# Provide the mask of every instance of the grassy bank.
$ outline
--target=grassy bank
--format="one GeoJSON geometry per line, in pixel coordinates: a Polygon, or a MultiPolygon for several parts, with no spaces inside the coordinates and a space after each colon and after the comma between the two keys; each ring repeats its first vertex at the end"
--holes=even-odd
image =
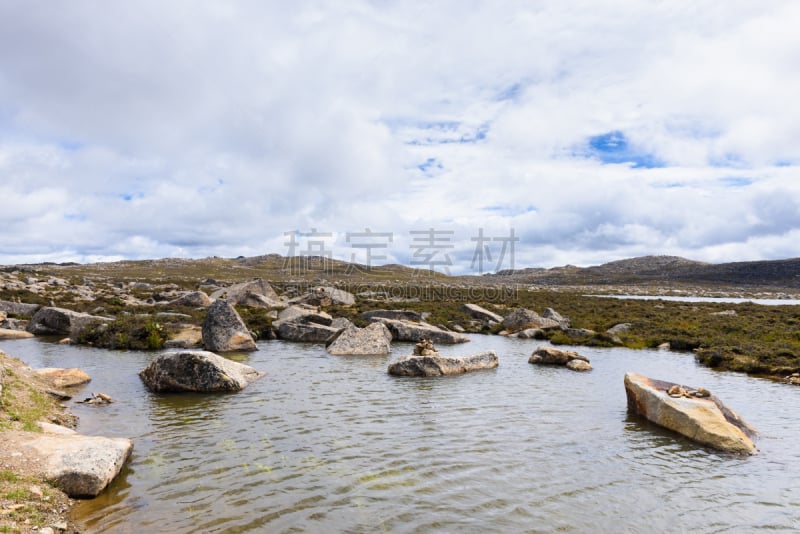
{"type": "Polygon", "coordinates": [[[19,431],[40,432],[37,421],[50,421],[67,426],[74,426],[75,417],[64,411],[57,400],[47,393],[49,385],[29,369],[24,363],[9,356],[0,351],[0,381],[3,385],[0,394],[0,533],[22,533],[35,532],[47,526],[64,527],[63,531],[74,532],[74,526],[69,522],[68,515],[72,502],[65,494],[42,479],[31,464],[17,461],[6,453],[4,446],[8,444],[9,436],[19,431]]]}

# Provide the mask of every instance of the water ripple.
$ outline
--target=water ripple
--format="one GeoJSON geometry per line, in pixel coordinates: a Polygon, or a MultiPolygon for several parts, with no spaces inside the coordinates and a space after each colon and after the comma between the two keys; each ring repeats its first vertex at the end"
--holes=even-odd
{"type": "MultiPolygon", "coordinates": [[[[79,502],[75,513],[87,532],[393,532],[631,532],[654,531],[735,532],[759,530],[800,531],[800,430],[794,420],[800,408],[800,390],[777,383],[697,367],[691,354],[615,349],[580,349],[593,360],[594,371],[584,374],[526,364],[538,341],[475,336],[469,346],[445,347],[446,354],[497,349],[501,364],[496,370],[440,379],[400,379],[386,375],[387,357],[331,357],[320,346],[269,342],[243,360],[268,375],[240,393],[229,395],[154,395],[144,390],[137,376],[152,354],[79,350],[69,346],[47,346],[46,359],[30,340],[3,349],[37,366],[90,367],[94,388],[118,399],[110,411],[75,404],[83,433],[134,437],[136,451],[123,473],[99,499],[79,502]],[[758,456],[742,458],[711,451],[627,413],[622,376],[630,371],[710,389],[761,431],[758,456]],[[115,362],[111,369],[99,364],[98,354],[115,362]]],[[[411,349],[398,345],[395,356],[411,349]]]]}

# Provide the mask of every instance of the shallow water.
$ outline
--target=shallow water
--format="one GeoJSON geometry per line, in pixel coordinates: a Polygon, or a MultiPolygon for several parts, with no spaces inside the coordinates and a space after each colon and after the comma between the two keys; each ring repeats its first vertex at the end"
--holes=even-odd
{"type": "Polygon", "coordinates": [[[268,374],[241,393],[218,395],[153,395],[144,388],[136,375],[154,355],[134,352],[114,352],[28,340],[0,342],[0,349],[35,366],[82,367],[94,378],[75,398],[102,391],[118,400],[110,406],[73,405],[82,433],[134,438],[136,448],[128,466],[108,491],[95,500],[79,502],[74,514],[89,532],[563,532],[739,532],[800,529],[800,434],[795,415],[800,412],[800,388],[737,374],[716,372],[696,366],[690,353],[580,348],[595,368],[589,373],[529,365],[526,358],[542,342],[473,335],[470,343],[440,350],[461,355],[494,348],[501,359],[499,368],[455,377],[421,379],[390,377],[385,372],[391,358],[410,352],[411,346],[395,344],[393,357],[331,357],[319,346],[272,341],[259,344],[260,351],[236,358],[268,374]],[[628,414],[622,376],[629,371],[711,390],[761,432],[756,457],[737,457],[703,448],[628,414]]]}
{"type": "Polygon", "coordinates": [[[586,296],[627,300],[660,300],[677,302],[698,303],[722,303],[737,304],[746,303],[773,306],[779,306],[800,305],[800,300],[794,299],[766,299],[750,298],[728,297],[709,297],[687,296],[646,295],[645,295],[587,295],[586,296]]]}

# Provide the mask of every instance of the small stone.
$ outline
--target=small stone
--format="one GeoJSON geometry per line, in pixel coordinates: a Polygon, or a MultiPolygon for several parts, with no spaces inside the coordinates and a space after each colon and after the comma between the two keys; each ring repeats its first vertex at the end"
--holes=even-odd
{"type": "Polygon", "coordinates": [[[36,498],[41,499],[45,496],[44,495],[42,488],[38,486],[34,485],[33,485],[28,488],[30,495],[36,498]]]}

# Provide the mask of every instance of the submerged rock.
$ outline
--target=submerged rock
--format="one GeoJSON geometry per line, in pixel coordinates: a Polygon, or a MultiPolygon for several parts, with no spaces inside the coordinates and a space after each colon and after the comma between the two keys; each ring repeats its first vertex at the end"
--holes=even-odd
{"type": "Polygon", "coordinates": [[[232,361],[207,351],[180,351],[160,355],[151,362],[149,366],[138,374],[148,389],[155,392],[232,392],[241,390],[254,381],[265,375],[249,366],[232,361]]]}
{"type": "Polygon", "coordinates": [[[627,373],[624,378],[628,409],[644,417],[655,424],[674,431],[698,443],[720,450],[737,453],[754,454],[757,450],[752,440],[758,432],[737,414],[727,407],[716,397],[701,388],[695,389],[664,381],[657,380],[633,373],[627,373]],[[700,392],[700,396],[688,394],[691,391],[700,392]],[[673,397],[667,392],[671,391],[678,396],[673,397]],[[681,389],[687,394],[683,395],[681,389]]]}
{"type": "Polygon", "coordinates": [[[327,347],[327,351],[331,354],[338,355],[357,355],[386,354],[391,352],[391,344],[392,336],[387,327],[381,323],[373,323],[364,328],[358,328],[354,326],[350,326],[340,331],[339,333],[327,347]]]}
{"type": "Polygon", "coordinates": [[[210,306],[202,326],[202,339],[206,350],[218,352],[247,351],[257,350],[256,343],[237,311],[227,301],[217,300],[210,306]]]}
{"type": "Polygon", "coordinates": [[[438,355],[410,355],[399,358],[389,365],[388,370],[389,375],[402,376],[423,377],[461,374],[475,370],[496,368],[498,364],[498,358],[495,351],[486,351],[474,355],[459,357],[450,357],[438,355]]]}

